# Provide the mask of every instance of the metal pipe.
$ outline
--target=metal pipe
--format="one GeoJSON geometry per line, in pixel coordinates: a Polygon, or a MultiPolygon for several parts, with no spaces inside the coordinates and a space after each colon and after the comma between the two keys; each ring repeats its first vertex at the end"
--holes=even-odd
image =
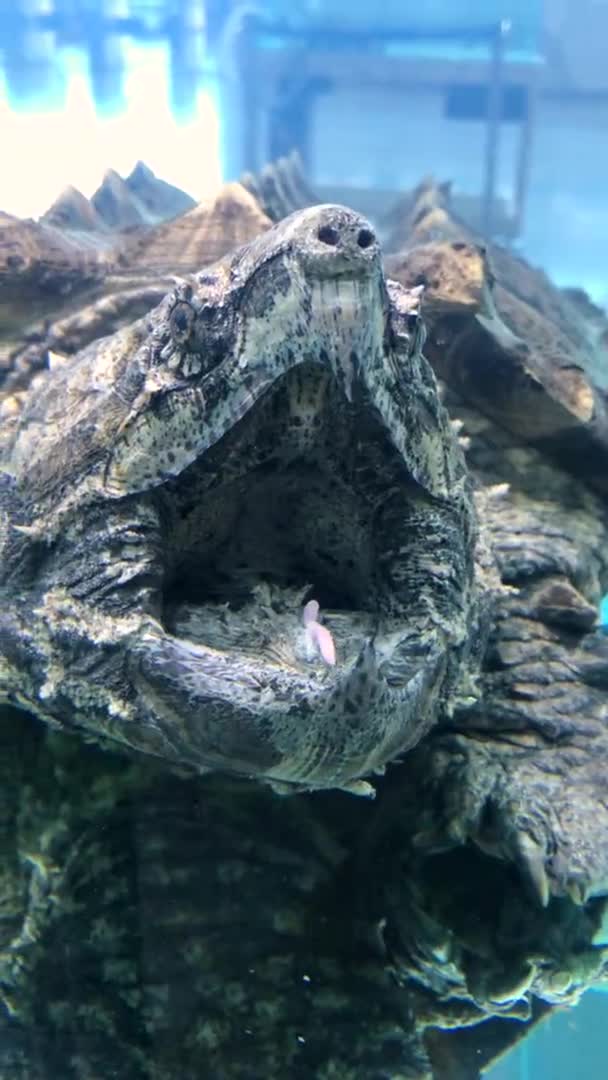
{"type": "Polygon", "coordinates": [[[516,174],[514,198],[514,236],[519,237],[523,230],[525,207],[531,164],[532,141],[537,103],[537,88],[536,81],[527,87],[526,100],[526,115],[521,126],[519,155],[516,174]]]}
{"type": "Polygon", "coordinates": [[[505,41],[511,25],[507,20],[501,20],[497,26],[493,41],[490,62],[488,89],[486,142],[485,155],[485,169],[482,206],[482,230],[486,239],[490,240],[492,235],[496,182],[498,167],[500,131],[502,107],[504,51],[505,41]]]}

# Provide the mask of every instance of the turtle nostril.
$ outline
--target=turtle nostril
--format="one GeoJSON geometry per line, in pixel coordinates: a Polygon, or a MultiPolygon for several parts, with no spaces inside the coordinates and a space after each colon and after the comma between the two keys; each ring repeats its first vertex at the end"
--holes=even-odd
{"type": "Polygon", "coordinates": [[[368,229],[364,228],[359,231],[357,241],[359,246],[364,249],[372,245],[375,238],[373,233],[368,229]]]}
{"type": "Polygon", "coordinates": [[[323,225],[318,230],[318,238],[321,242],[331,246],[337,246],[339,241],[339,235],[336,229],[329,225],[323,225]]]}

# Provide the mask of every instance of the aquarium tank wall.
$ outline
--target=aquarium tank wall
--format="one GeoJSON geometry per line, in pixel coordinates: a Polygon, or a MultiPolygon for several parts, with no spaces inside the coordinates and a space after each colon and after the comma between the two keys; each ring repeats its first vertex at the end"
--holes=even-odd
{"type": "Polygon", "coordinates": [[[608,413],[607,0],[386,0],[380,7],[349,0],[0,0],[0,1080],[605,1080],[608,1004],[608,413]]]}

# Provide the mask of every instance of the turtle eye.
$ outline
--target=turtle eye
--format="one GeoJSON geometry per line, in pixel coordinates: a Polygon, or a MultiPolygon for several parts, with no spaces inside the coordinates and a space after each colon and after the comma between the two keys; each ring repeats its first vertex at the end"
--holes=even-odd
{"type": "Polygon", "coordinates": [[[185,301],[178,301],[171,311],[169,318],[170,329],[172,337],[175,343],[179,345],[184,345],[190,337],[195,320],[195,312],[191,304],[185,301]]]}

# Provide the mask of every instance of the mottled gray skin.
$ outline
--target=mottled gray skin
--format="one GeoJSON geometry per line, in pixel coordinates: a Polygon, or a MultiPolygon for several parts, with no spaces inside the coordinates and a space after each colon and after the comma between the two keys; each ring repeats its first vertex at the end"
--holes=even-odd
{"type": "Polygon", "coordinates": [[[360,781],[415,744],[445,709],[471,697],[485,609],[484,588],[475,575],[475,523],[464,462],[420,347],[418,296],[384,280],[378,246],[368,222],[344,208],[327,206],[301,211],[215,267],[178,286],[155,310],[126,329],[95,343],[32,385],[23,409],[6,430],[1,495],[0,694],[49,722],[76,728],[198,770],[223,769],[266,780],[279,789],[342,787],[367,795],[374,790],[360,781]],[[304,599],[313,595],[336,642],[338,662],[329,668],[307,639],[301,616],[304,599]]]}

